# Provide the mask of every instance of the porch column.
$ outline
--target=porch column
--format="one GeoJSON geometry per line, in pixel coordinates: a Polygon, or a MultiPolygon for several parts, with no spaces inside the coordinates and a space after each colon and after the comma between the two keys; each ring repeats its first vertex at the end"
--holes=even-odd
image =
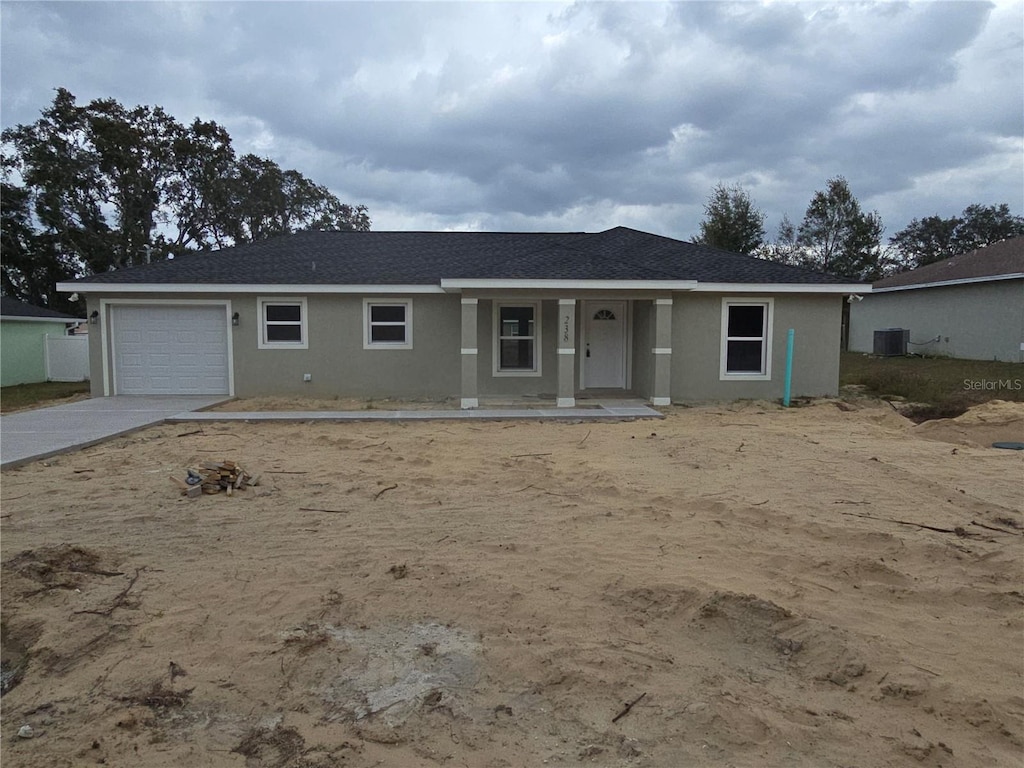
{"type": "Polygon", "coordinates": [[[673,302],[672,298],[660,298],[655,300],[655,345],[652,351],[654,359],[654,370],[653,391],[650,403],[655,406],[666,406],[671,404],[671,367],[672,345],[672,316],[673,302]]]}
{"type": "Polygon", "coordinates": [[[576,336],[575,323],[576,299],[558,299],[558,341],[557,348],[558,358],[557,407],[575,407],[576,336]]]}
{"type": "Polygon", "coordinates": [[[477,335],[478,327],[477,320],[478,298],[461,298],[461,409],[470,409],[479,407],[478,390],[478,342],[477,335]]]}

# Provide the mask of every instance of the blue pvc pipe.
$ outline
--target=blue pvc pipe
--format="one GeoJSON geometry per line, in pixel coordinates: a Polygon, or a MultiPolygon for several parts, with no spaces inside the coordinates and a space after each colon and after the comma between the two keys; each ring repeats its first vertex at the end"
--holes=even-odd
{"type": "Polygon", "coordinates": [[[784,394],[783,403],[784,407],[789,407],[791,396],[792,368],[794,345],[794,329],[789,329],[787,333],[786,366],[785,373],[784,394]]]}

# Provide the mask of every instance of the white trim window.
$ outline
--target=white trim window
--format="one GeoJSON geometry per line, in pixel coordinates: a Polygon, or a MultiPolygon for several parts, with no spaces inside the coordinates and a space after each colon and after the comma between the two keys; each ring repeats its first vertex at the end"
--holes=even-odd
{"type": "Polygon", "coordinates": [[[494,376],[541,376],[541,360],[540,356],[541,342],[541,302],[526,302],[506,303],[494,302],[493,334],[494,338],[494,376]]]}
{"type": "Polygon", "coordinates": [[[364,299],[364,349],[412,349],[412,299],[388,300],[364,299]]]}
{"type": "Polygon", "coordinates": [[[769,380],[771,376],[771,344],[773,321],[773,299],[724,298],[722,304],[720,379],[725,380],[769,380]]]}
{"type": "Polygon", "coordinates": [[[258,301],[259,327],[259,338],[258,349],[308,349],[307,320],[307,307],[305,298],[268,298],[260,297],[258,301]]]}

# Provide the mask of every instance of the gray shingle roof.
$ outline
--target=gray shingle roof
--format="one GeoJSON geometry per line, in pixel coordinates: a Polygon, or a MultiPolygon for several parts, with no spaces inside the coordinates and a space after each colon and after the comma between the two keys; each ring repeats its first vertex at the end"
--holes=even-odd
{"type": "Polygon", "coordinates": [[[1024,273],[1024,237],[1018,237],[990,245],[970,252],[885,278],[872,284],[876,289],[928,284],[959,280],[993,278],[1003,275],[1024,273]]]}
{"type": "Polygon", "coordinates": [[[391,285],[437,285],[443,279],[666,280],[696,280],[702,282],[832,284],[851,282],[837,277],[621,227],[597,233],[531,233],[375,231],[367,232],[305,232],[211,252],[191,253],[172,260],[91,276],[84,282],[108,284],[134,284],[391,285]]]}
{"type": "Polygon", "coordinates": [[[9,296],[0,296],[0,316],[9,317],[38,318],[71,321],[78,319],[72,316],[52,310],[31,305],[9,296]]]}

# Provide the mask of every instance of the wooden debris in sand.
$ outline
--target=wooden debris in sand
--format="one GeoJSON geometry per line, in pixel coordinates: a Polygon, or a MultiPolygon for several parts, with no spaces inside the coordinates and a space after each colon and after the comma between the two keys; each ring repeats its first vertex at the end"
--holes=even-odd
{"type": "Polygon", "coordinates": [[[198,469],[188,469],[186,480],[171,475],[170,480],[181,490],[181,494],[190,498],[196,498],[203,494],[215,494],[223,492],[230,496],[237,490],[243,490],[248,487],[259,485],[259,475],[252,475],[231,459],[219,462],[205,461],[200,464],[198,469]]]}
{"type": "Polygon", "coordinates": [[[639,696],[625,704],[624,708],[612,719],[611,723],[616,723],[630,712],[636,704],[646,697],[647,693],[643,692],[639,696]]]}

